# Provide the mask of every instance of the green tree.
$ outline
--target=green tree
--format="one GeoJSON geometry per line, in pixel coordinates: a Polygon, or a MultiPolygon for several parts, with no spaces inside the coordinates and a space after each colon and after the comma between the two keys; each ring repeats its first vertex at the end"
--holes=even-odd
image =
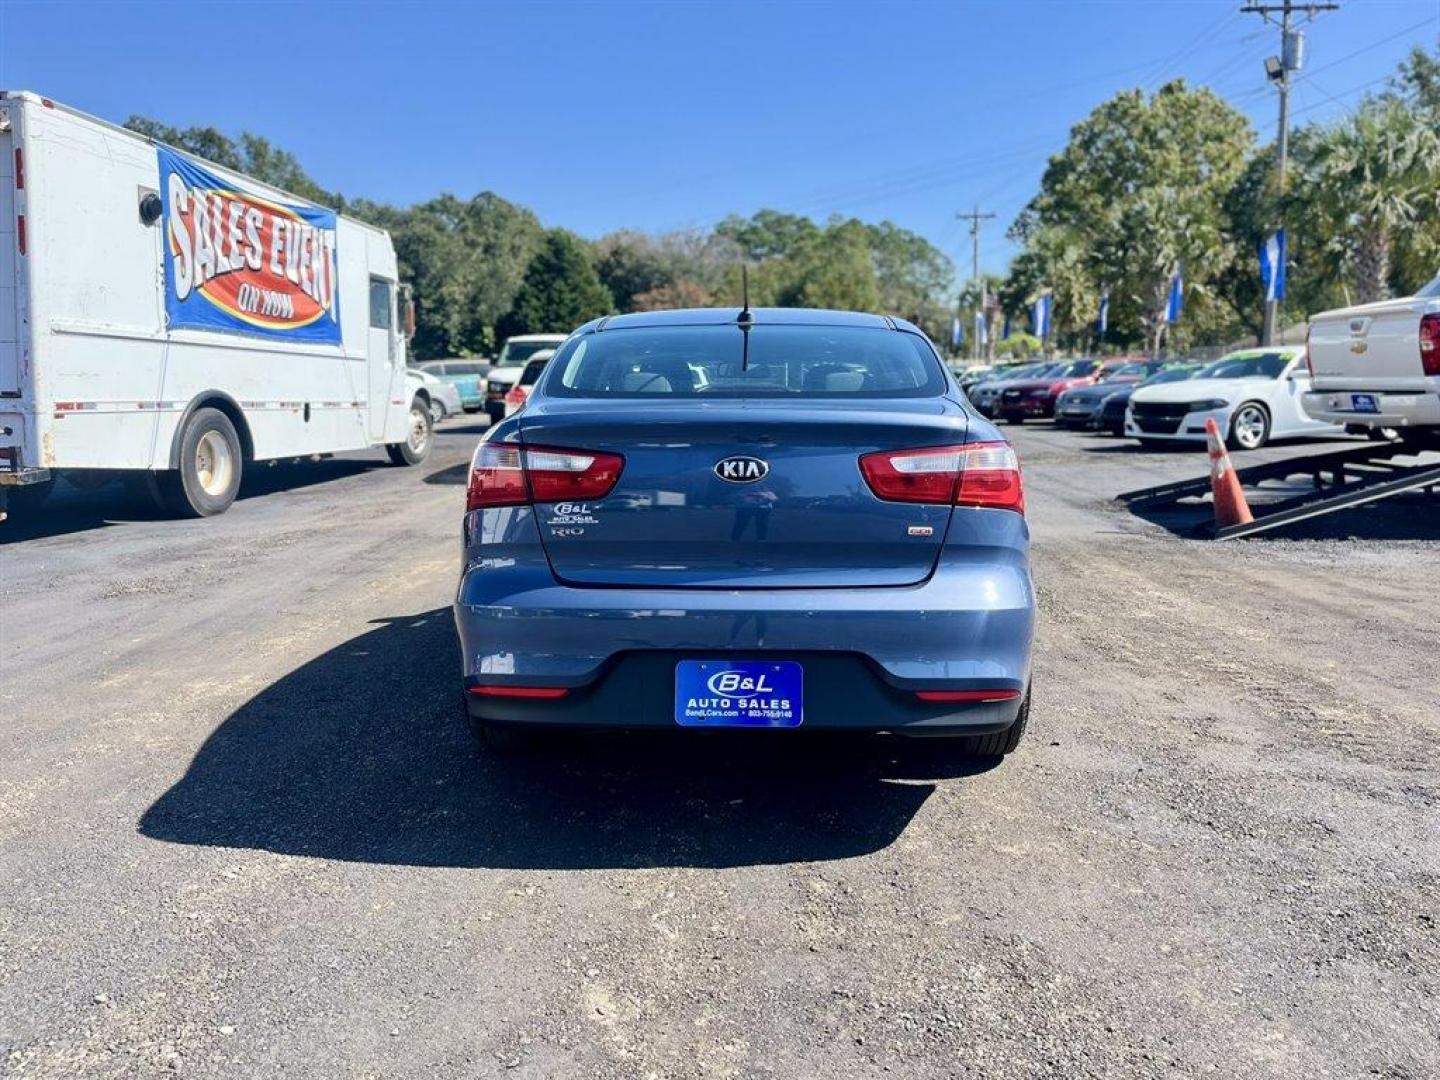
{"type": "Polygon", "coordinates": [[[734,242],[747,259],[756,261],[777,257],[786,259],[805,246],[815,243],[820,239],[821,229],[809,217],[763,208],[747,220],[734,214],[721,221],[714,230],[717,234],[734,242]]]}
{"type": "MultiPolygon", "coordinates": [[[[1309,151],[1307,166],[1296,194],[1324,215],[1330,224],[1330,247],[1348,267],[1359,303],[1384,299],[1392,287],[1392,256],[1397,240],[1407,234],[1412,246],[1422,257],[1435,255],[1434,226],[1440,211],[1440,134],[1426,116],[1399,99],[1392,97],[1370,100],[1344,121],[1319,133],[1309,151]]],[[[1393,282],[1400,293],[1412,292],[1431,275],[1426,274],[1415,279],[1393,282]]]]}
{"type": "Polygon", "coordinates": [[[588,320],[614,311],[613,299],[599,279],[582,243],[574,234],[562,229],[551,229],[545,233],[539,249],[531,260],[511,309],[501,321],[501,337],[524,333],[568,332],[588,320]]]}
{"type": "Polygon", "coordinates": [[[266,139],[248,132],[242,132],[238,143],[211,126],[180,129],[140,115],[133,115],[125,121],[125,127],[155,141],[169,145],[221,166],[234,170],[318,204],[344,210],[345,198],[323,188],[309,177],[292,154],[274,146],[266,139]]]}
{"type": "Polygon", "coordinates": [[[1171,277],[1183,263],[1188,287],[1186,319],[1196,337],[1224,334],[1233,320],[1222,305],[1215,304],[1209,282],[1235,258],[1221,203],[1243,169],[1254,136],[1245,118],[1206,89],[1190,89],[1177,79],[1147,98],[1141,90],[1123,91],[1102,104],[1072,129],[1067,147],[1049,162],[1038,193],[1010,230],[1033,260],[1023,273],[1057,290],[1057,328],[1068,327],[1073,334],[1092,314],[1100,282],[1110,286],[1112,327],[1138,327],[1151,349],[1157,349],[1164,328],[1163,309],[1171,277]]]}
{"type": "Polygon", "coordinates": [[[402,278],[412,284],[417,306],[417,330],[412,350],[419,359],[490,352],[496,344],[496,325],[514,305],[528,266],[541,244],[543,230],[534,213],[487,191],[465,201],[447,194],[418,205],[388,224],[394,240],[402,278]]]}

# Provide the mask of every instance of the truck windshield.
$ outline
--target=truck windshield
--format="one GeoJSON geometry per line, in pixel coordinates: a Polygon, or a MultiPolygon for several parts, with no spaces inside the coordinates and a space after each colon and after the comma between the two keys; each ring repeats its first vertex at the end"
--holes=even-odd
{"type": "Polygon", "coordinates": [[[556,342],[537,341],[533,342],[508,342],[503,346],[496,365],[500,367],[514,367],[523,366],[532,355],[543,350],[553,350],[556,346],[556,342]]]}
{"type": "Polygon", "coordinates": [[[557,369],[543,384],[543,393],[556,396],[599,398],[880,398],[940,396],[947,387],[940,363],[931,347],[917,335],[888,329],[826,326],[759,325],[747,332],[731,325],[608,330],[571,341],[549,365],[557,369]]]}

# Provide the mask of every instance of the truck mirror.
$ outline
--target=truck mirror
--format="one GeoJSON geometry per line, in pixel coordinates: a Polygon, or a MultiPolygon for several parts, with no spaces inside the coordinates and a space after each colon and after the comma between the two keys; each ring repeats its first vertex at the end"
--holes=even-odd
{"type": "Polygon", "coordinates": [[[405,332],[407,339],[413,338],[416,331],[416,309],[415,300],[407,298],[405,308],[405,332]]]}

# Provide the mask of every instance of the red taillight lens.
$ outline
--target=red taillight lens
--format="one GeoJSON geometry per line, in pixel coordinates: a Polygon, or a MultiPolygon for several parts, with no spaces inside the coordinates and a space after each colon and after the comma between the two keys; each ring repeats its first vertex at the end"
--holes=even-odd
{"type": "Polygon", "coordinates": [[[564,697],[568,694],[568,688],[515,686],[505,685],[492,685],[488,686],[474,686],[467,688],[471,695],[491,697],[529,699],[556,699],[564,697]]]}
{"type": "Polygon", "coordinates": [[[508,404],[519,406],[524,404],[527,399],[527,391],[523,388],[518,386],[511,389],[506,396],[505,399],[508,404]]]}
{"type": "Polygon", "coordinates": [[[1307,326],[1306,340],[1305,345],[1305,360],[1307,369],[1312,380],[1315,375],[1311,345],[1311,335],[1313,331],[1312,327],[1307,326]]]}
{"type": "Polygon", "coordinates": [[[472,463],[467,492],[467,510],[489,507],[603,498],[614,488],[623,467],[623,457],[617,454],[544,447],[522,447],[512,444],[482,442],[477,449],[472,463]]]}
{"type": "Polygon", "coordinates": [[[1020,697],[1021,692],[1015,689],[989,688],[990,689],[916,691],[916,697],[922,701],[962,703],[991,702],[1013,700],[1020,697]]]}
{"type": "Polygon", "coordinates": [[[860,459],[861,472],[874,495],[886,501],[932,504],[946,504],[1005,509],[1024,513],[1024,499],[1020,469],[1013,449],[1007,442],[995,441],[951,446],[879,452],[863,455],[860,459]]]}
{"type": "Polygon", "coordinates": [[[472,462],[467,491],[467,511],[480,508],[523,504],[529,501],[522,460],[522,450],[516,445],[482,442],[477,448],[472,462]]]}
{"type": "Polygon", "coordinates": [[[1422,316],[1419,331],[1419,347],[1423,371],[1426,376],[1440,376],[1440,313],[1432,313],[1422,316]]]}

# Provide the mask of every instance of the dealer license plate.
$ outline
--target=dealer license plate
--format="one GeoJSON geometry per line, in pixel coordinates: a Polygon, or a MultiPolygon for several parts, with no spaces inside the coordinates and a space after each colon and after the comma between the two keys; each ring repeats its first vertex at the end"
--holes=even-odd
{"type": "Polygon", "coordinates": [[[677,663],[675,683],[675,720],[681,726],[757,727],[797,727],[803,720],[803,673],[801,663],[790,661],[745,660],[684,660],[677,663]]]}
{"type": "Polygon", "coordinates": [[[1379,412],[1377,399],[1373,394],[1351,394],[1352,409],[1357,412],[1372,413],[1379,412]]]}

